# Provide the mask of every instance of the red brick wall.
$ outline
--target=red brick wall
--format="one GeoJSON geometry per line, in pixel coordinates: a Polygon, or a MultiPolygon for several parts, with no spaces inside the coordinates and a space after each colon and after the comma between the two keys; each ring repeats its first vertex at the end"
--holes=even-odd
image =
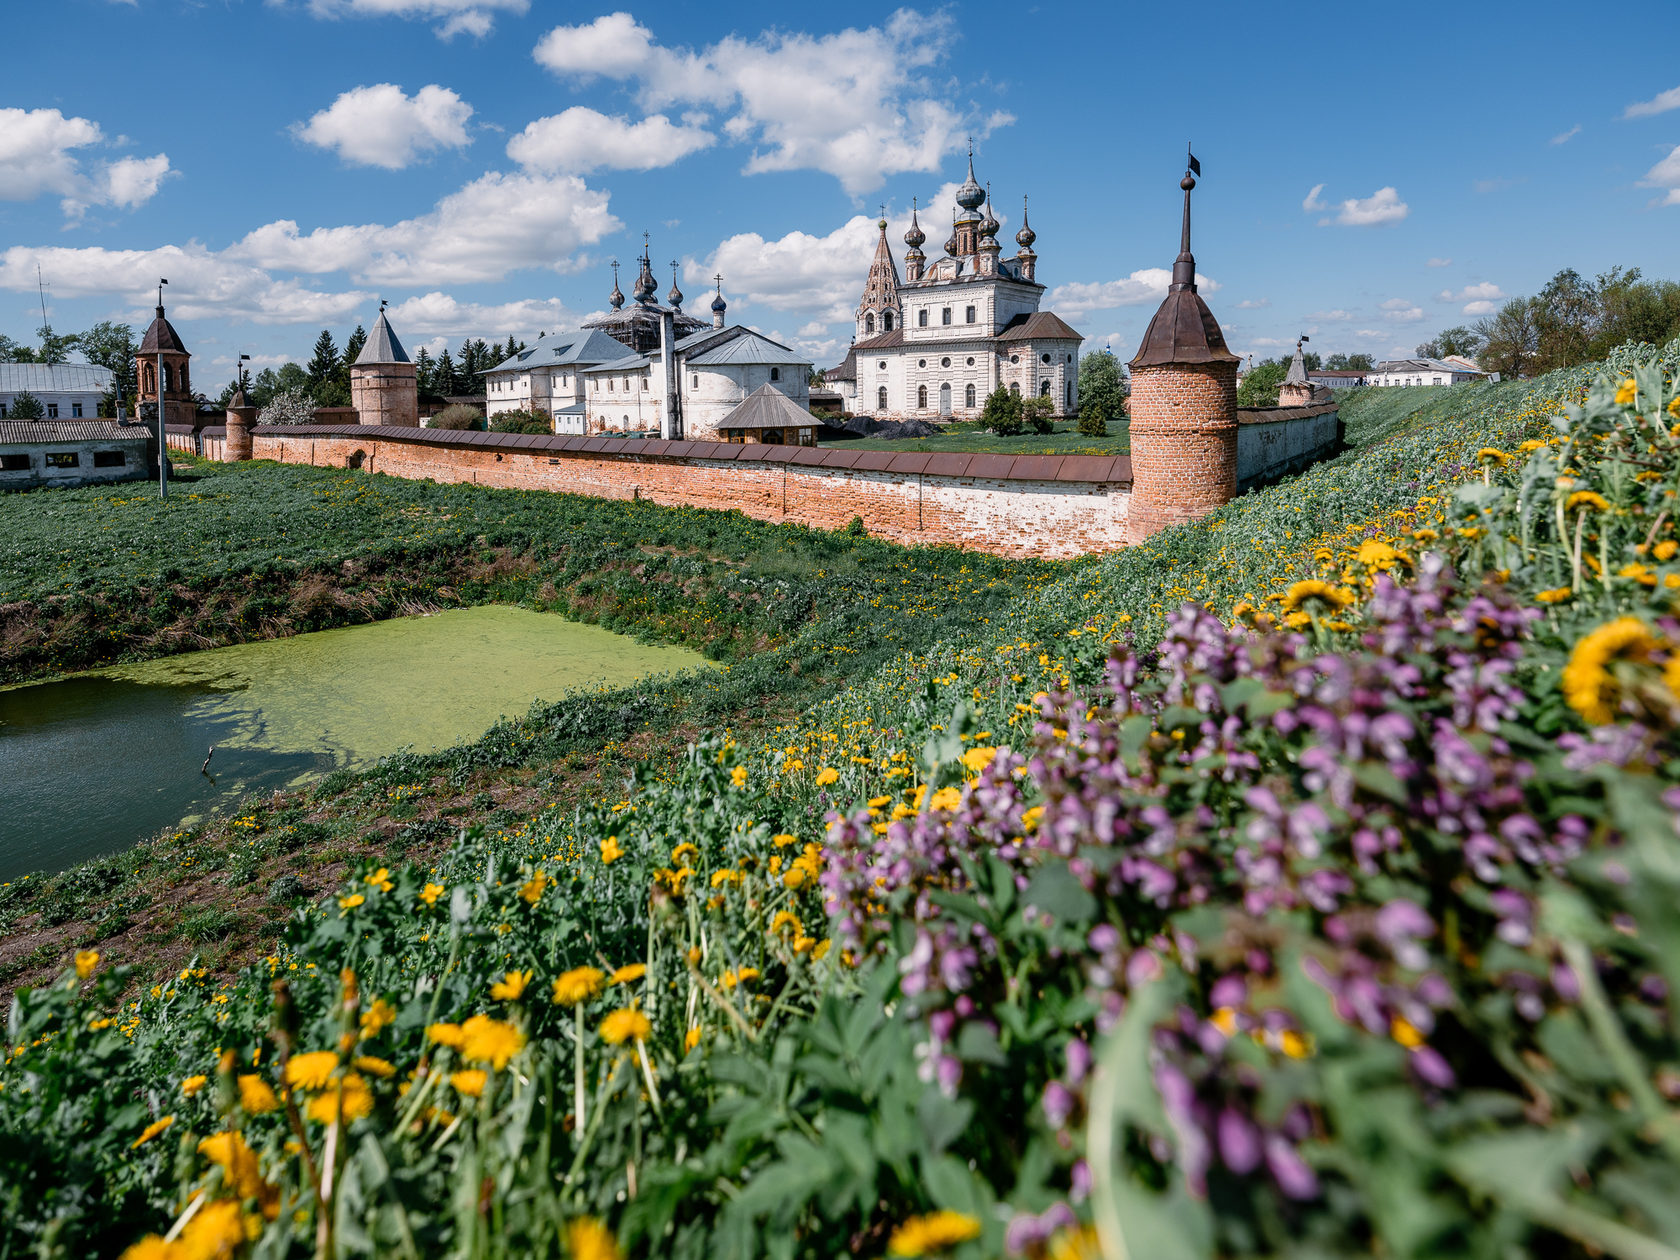
{"type": "Polygon", "coordinates": [[[291,436],[259,431],[254,438],[255,458],[334,467],[353,467],[407,478],[568,492],[613,499],[640,498],[667,505],[737,510],[758,519],[836,530],[859,516],[871,534],[907,544],[950,543],[999,555],[1062,558],[1117,549],[1125,543],[1130,494],[1125,484],[908,475],[774,463],[558,452],[551,450],[467,449],[360,434],[291,436]]]}
{"type": "Polygon", "coordinates": [[[1230,363],[1137,368],[1132,373],[1130,438],[1134,480],[1128,541],[1136,543],[1159,530],[1203,516],[1235,496],[1237,484],[1236,364],[1230,363]]]}

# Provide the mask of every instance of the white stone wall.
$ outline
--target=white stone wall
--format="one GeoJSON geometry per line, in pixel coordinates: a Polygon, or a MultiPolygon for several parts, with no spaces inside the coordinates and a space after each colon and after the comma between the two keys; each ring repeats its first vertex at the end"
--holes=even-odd
{"type": "Polygon", "coordinates": [[[28,460],[29,467],[11,470],[0,469],[0,490],[58,486],[73,486],[144,478],[148,476],[147,439],[144,431],[137,431],[133,436],[84,440],[70,438],[55,442],[0,444],[0,455],[28,460]],[[95,465],[95,455],[104,452],[118,452],[124,461],[121,465],[101,467],[95,465]],[[77,463],[72,467],[61,466],[62,456],[73,455],[77,463]],[[49,463],[49,456],[60,460],[60,464],[49,463]]]}
{"type": "Polygon", "coordinates": [[[582,382],[577,368],[572,365],[560,365],[491,374],[486,377],[486,405],[489,418],[506,411],[544,410],[552,414],[562,408],[582,400],[582,382]]]}
{"type": "Polygon", "coordinates": [[[1263,483],[1334,453],[1340,431],[1338,412],[1330,411],[1319,415],[1264,422],[1246,421],[1238,425],[1237,472],[1239,490],[1263,483]]]}
{"type": "MultiPolygon", "coordinates": [[[[755,390],[769,383],[802,409],[809,409],[808,366],[797,364],[689,365],[680,361],[679,392],[686,440],[717,440],[721,420],[755,390]]],[[[624,373],[586,372],[588,384],[585,399],[589,433],[660,428],[663,374],[657,359],[643,376],[632,372],[630,391],[624,389],[624,373]],[[614,388],[607,389],[606,377],[611,376],[614,388]]]]}
{"type": "MultiPolygon", "coordinates": [[[[42,418],[63,419],[98,419],[98,406],[102,393],[92,391],[65,391],[61,392],[45,392],[34,394],[42,405],[42,418]]],[[[11,415],[16,394],[0,392],[0,419],[11,415]]],[[[132,398],[128,404],[132,413],[132,398]]]]}

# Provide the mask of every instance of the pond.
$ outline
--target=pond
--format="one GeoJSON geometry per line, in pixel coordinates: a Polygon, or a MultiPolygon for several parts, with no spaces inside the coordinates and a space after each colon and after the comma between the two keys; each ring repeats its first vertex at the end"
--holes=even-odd
{"type": "Polygon", "coordinates": [[[653,646],[556,616],[512,607],[487,606],[324,631],[109,668],[0,692],[0,881],[34,870],[58,870],[120,849],[163,829],[193,822],[251,792],[284,788],[339,768],[365,764],[410,745],[421,752],[477,739],[502,715],[522,715],[535,700],[554,700],[579,687],[623,685],[651,675],[706,665],[704,657],[685,649],[653,646]]]}

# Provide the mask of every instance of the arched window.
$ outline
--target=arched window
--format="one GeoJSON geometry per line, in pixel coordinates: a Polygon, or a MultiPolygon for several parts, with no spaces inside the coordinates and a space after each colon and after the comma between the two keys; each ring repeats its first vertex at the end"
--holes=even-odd
{"type": "Polygon", "coordinates": [[[888,389],[884,386],[880,386],[877,392],[877,405],[879,410],[886,410],[888,403],[888,389]]]}
{"type": "Polygon", "coordinates": [[[1040,397],[1049,397],[1051,386],[1050,380],[1045,380],[1041,382],[1040,397]]]}
{"type": "Polygon", "coordinates": [[[926,409],[927,405],[927,387],[924,385],[918,387],[917,398],[917,405],[918,409],[926,409]]]}
{"type": "Polygon", "coordinates": [[[770,381],[780,381],[779,369],[778,367],[772,367],[770,370],[770,381]]]}
{"type": "Polygon", "coordinates": [[[1073,407],[1074,385],[1072,381],[1067,381],[1064,386],[1064,411],[1072,412],[1073,407]]]}
{"type": "Polygon", "coordinates": [[[1009,387],[1011,394],[1018,397],[1021,392],[1019,382],[1011,382],[1009,387]]]}
{"type": "Polygon", "coordinates": [[[870,313],[865,315],[864,327],[866,334],[873,334],[875,327],[874,314],[870,313]]]}
{"type": "Polygon", "coordinates": [[[894,322],[894,317],[891,311],[883,312],[882,323],[883,331],[889,332],[893,330],[894,322]]]}
{"type": "Polygon", "coordinates": [[[173,381],[173,370],[170,365],[164,364],[164,388],[165,392],[173,392],[175,388],[173,381]]]}
{"type": "Polygon", "coordinates": [[[975,407],[976,403],[976,386],[971,383],[967,385],[965,393],[965,406],[969,408],[975,407]]]}

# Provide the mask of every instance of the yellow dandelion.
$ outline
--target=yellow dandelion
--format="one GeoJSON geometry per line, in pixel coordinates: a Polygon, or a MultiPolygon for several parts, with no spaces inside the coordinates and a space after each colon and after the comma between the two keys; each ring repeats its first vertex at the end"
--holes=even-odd
{"type": "Polygon", "coordinates": [[[644,1014],[632,1006],[610,1012],[602,1021],[598,1029],[600,1037],[609,1044],[618,1045],[630,1040],[645,1041],[651,1031],[650,1023],[644,1014]]]}
{"type": "Polygon", "coordinates": [[[391,1079],[396,1073],[396,1067],[387,1060],[372,1056],[358,1056],[352,1060],[352,1067],[362,1073],[384,1079],[391,1079]]]}
{"type": "Polygon", "coordinates": [[[1284,607],[1290,612],[1303,611],[1309,605],[1319,606],[1329,610],[1338,610],[1352,604],[1356,596],[1346,588],[1334,586],[1317,579],[1308,579],[1292,584],[1283,597],[1284,607]]]}
{"type": "Polygon", "coordinates": [[[671,851],[670,860],[673,867],[682,867],[688,858],[698,857],[698,849],[696,845],[690,842],[682,842],[671,851]]]}
{"type": "Polygon", "coordinates": [[[392,885],[389,877],[390,873],[389,868],[381,867],[364,877],[364,883],[369,886],[377,888],[381,891],[391,891],[392,885]]]}
{"type": "Polygon", "coordinates": [[[477,1098],[482,1095],[487,1078],[487,1073],[479,1069],[466,1069],[450,1074],[450,1083],[458,1092],[468,1097],[477,1098]]]}
{"type": "Polygon", "coordinates": [[[277,1110],[280,1104],[275,1092],[264,1078],[255,1074],[239,1074],[237,1084],[241,1108],[248,1114],[263,1114],[277,1110]]]}
{"type": "Polygon", "coordinates": [[[430,1024],[427,1029],[427,1037],[437,1044],[458,1050],[462,1043],[462,1032],[460,1026],[454,1023],[439,1022],[430,1024]]]}
{"type": "Polygon", "coordinates": [[[309,1091],[318,1091],[326,1088],[339,1064],[338,1054],[330,1051],[317,1051],[294,1056],[287,1063],[284,1074],[286,1083],[290,1086],[309,1091]]]}
{"type": "Polygon", "coordinates": [[[731,773],[731,779],[733,786],[738,788],[745,787],[748,781],[748,772],[746,768],[742,766],[736,766],[731,773]]]}
{"type": "Polygon", "coordinates": [[[361,906],[367,900],[363,894],[355,893],[338,899],[339,906],[344,910],[349,910],[361,906]]]}
{"type": "Polygon", "coordinates": [[[1666,562],[1673,558],[1680,549],[1680,542],[1669,538],[1655,545],[1652,555],[1660,562],[1666,562]]]}
{"type": "Polygon", "coordinates": [[[318,1123],[328,1124],[341,1116],[347,1122],[364,1118],[372,1113],[374,1100],[364,1078],[351,1072],[337,1086],[315,1096],[306,1109],[307,1116],[318,1123]]]}
{"type": "Polygon", "coordinates": [[[966,769],[973,773],[978,774],[987,768],[995,758],[998,750],[994,747],[976,747],[968,750],[963,754],[961,759],[966,769]]]}
{"type": "Polygon", "coordinates": [[[194,1096],[202,1090],[208,1081],[208,1076],[201,1074],[197,1074],[184,1079],[180,1085],[184,1096],[189,1098],[194,1096]]]}
{"type": "Polygon", "coordinates": [[[1591,725],[1604,725],[1613,720],[1621,688],[1612,670],[1619,664],[1648,664],[1659,642],[1649,629],[1637,617],[1625,616],[1599,626],[1576,643],[1562,672],[1562,686],[1565,700],[1591,725]]]}
{"type": "Polygon", "coordinates": [[[1637,384],[1631,377],[1622,381],[1618,387],[1615,397],[1616,404],[1624,406],[1633,404],[1636,400],[1637,394],[1637,384]]]}
{"type": "Polygon", "coordinates": [[[635,963],[618,968],[612,973],[609,979],[609,984],[615,985],[632,983],[641,979],[646,975],[647,967],[644,963],[635,963]]]}
{"type": "Polygon", "coordinates": [[[1391,1018],[1390,1033],[1393,1040],[1408,1050],[1415,1049],[1424,1043],[1424,1036],[1415,1026],[1401,1016],[1396,1015],[1391,1018]]]}
{"type": "Polygon", "coordinates": [[[604,865],[609,865],[623,856],[624,851],[616,836],[609,836],[600,846],[600,859],[604,865]]]}
{"type": "Polygon", "coordinates": [[[822,787],[831,785],[837,782],[840,776],[838,771],[831,767],[824,767],[818,773],[815,780],[817,786],[822,787]]]}
{"type": "Polygon", "coordinates": [[[1510,456],[1504,451],[1491,447],[1483,447],[1477,453],[1477,461],[1485,465],[1503,467],[1508,463],[1510,456]]]}
{"type": "Polygon", "coordinates": [[[1566,509],[1572,511],[1578,509],[1584,510],[1609,511],[1611,506],[1607,500],[1597,492],[1589,490],[1581,490],[1571,494],[1566,502],[1566,509]]]}
{"type": "Polygon", "coordinates": [[[517,1001],[521,998],[532,978],[533,971],[508,971],[502,980],[493,984],[490,990],[490,995],[493,1000],[507,1002],[517,1001]]]}
{"type": "Polygon", "coordinates": [[[1571,587],[1565,586],[1542,591],[1537,593],[1535,598],[1542,603],[1553,604],[1569,600],[1572,596],[1573,592],[1571,587]]]}
{"type": "Polygon", "coordinates": [[[696,1026],[691,1028],[685,1033],[684,1042],[684,1050],[685,1054],[693,1051],[699,1043],[701,1038],[701,1029],[696,1026]]]}
{"type": "Polygon", "coordinates": [[[888,1251],[891,1256],[914,1258],[939,1252],[979,1237],[981,1232],[980,1222],[974,1217],[948,1209],[943,1209],[933,1213],[908,1219],[895,1228],[889,1240],[888,1251]]]}
{"type": "Polygon", "coordinates": [[[419,895],[421,901],[428,906],[434,906],[439,897],[446,891],[445,886],[429,882],[424,885],[419,895]]]}
{"type": "Polygon", "coordinates": [[[552,988],[552,1002],[559,1005],[574,1006],[599,994],[602,990],[606,976],[602,970],[591,966],[584,966],[567,971],[555,979],[552,988]]]}
{"type": "Polygon", "coordinates": [[[99,951],[88,949],[77,951],[74,957],[74,966],[79,980],[85,980],[96,968],[100,960],[99,951]]]}
{"type": "Polygon", "coordinates": [[[571,1260],[621,1260],[621,1254],[614,1235],[604,1224],[592,1217],[579,1217],[568,1223],[566,1230],[567,1249],[571,1260]]]}
{"type": "Polygon", "coordinates": [[[461,1054],[467,1061],[487,1063],[497,1070],[504,1069],[513,1056],[524,1047],[526,1039],[524,1033],[514,1025],[493,1019],[480,1013],[461,1024],[462,1039],[461,1054]]]}
{"type": "Polygon", "coordinates": [[[383,998],[378,998],[359,1018],[362,1039],[367,1039],[376,1036],[385,1028],[395,1021],[397,1012],[394,1006],[383,998]]]}
{"type": "Polygon", "coordinates": [[[170,1115],[161,1118],[147,1125],[131,1145],[131,1149],[136,1149],[168,1129],[174,1122],[174,1117],[170,1115]]]}
{"type": "Polygon", "coordinates": [[[541,898],[551,879],[546,873],[539,872],[522,886],[519,892],[520,898],[533,907],[541,898]]]}

